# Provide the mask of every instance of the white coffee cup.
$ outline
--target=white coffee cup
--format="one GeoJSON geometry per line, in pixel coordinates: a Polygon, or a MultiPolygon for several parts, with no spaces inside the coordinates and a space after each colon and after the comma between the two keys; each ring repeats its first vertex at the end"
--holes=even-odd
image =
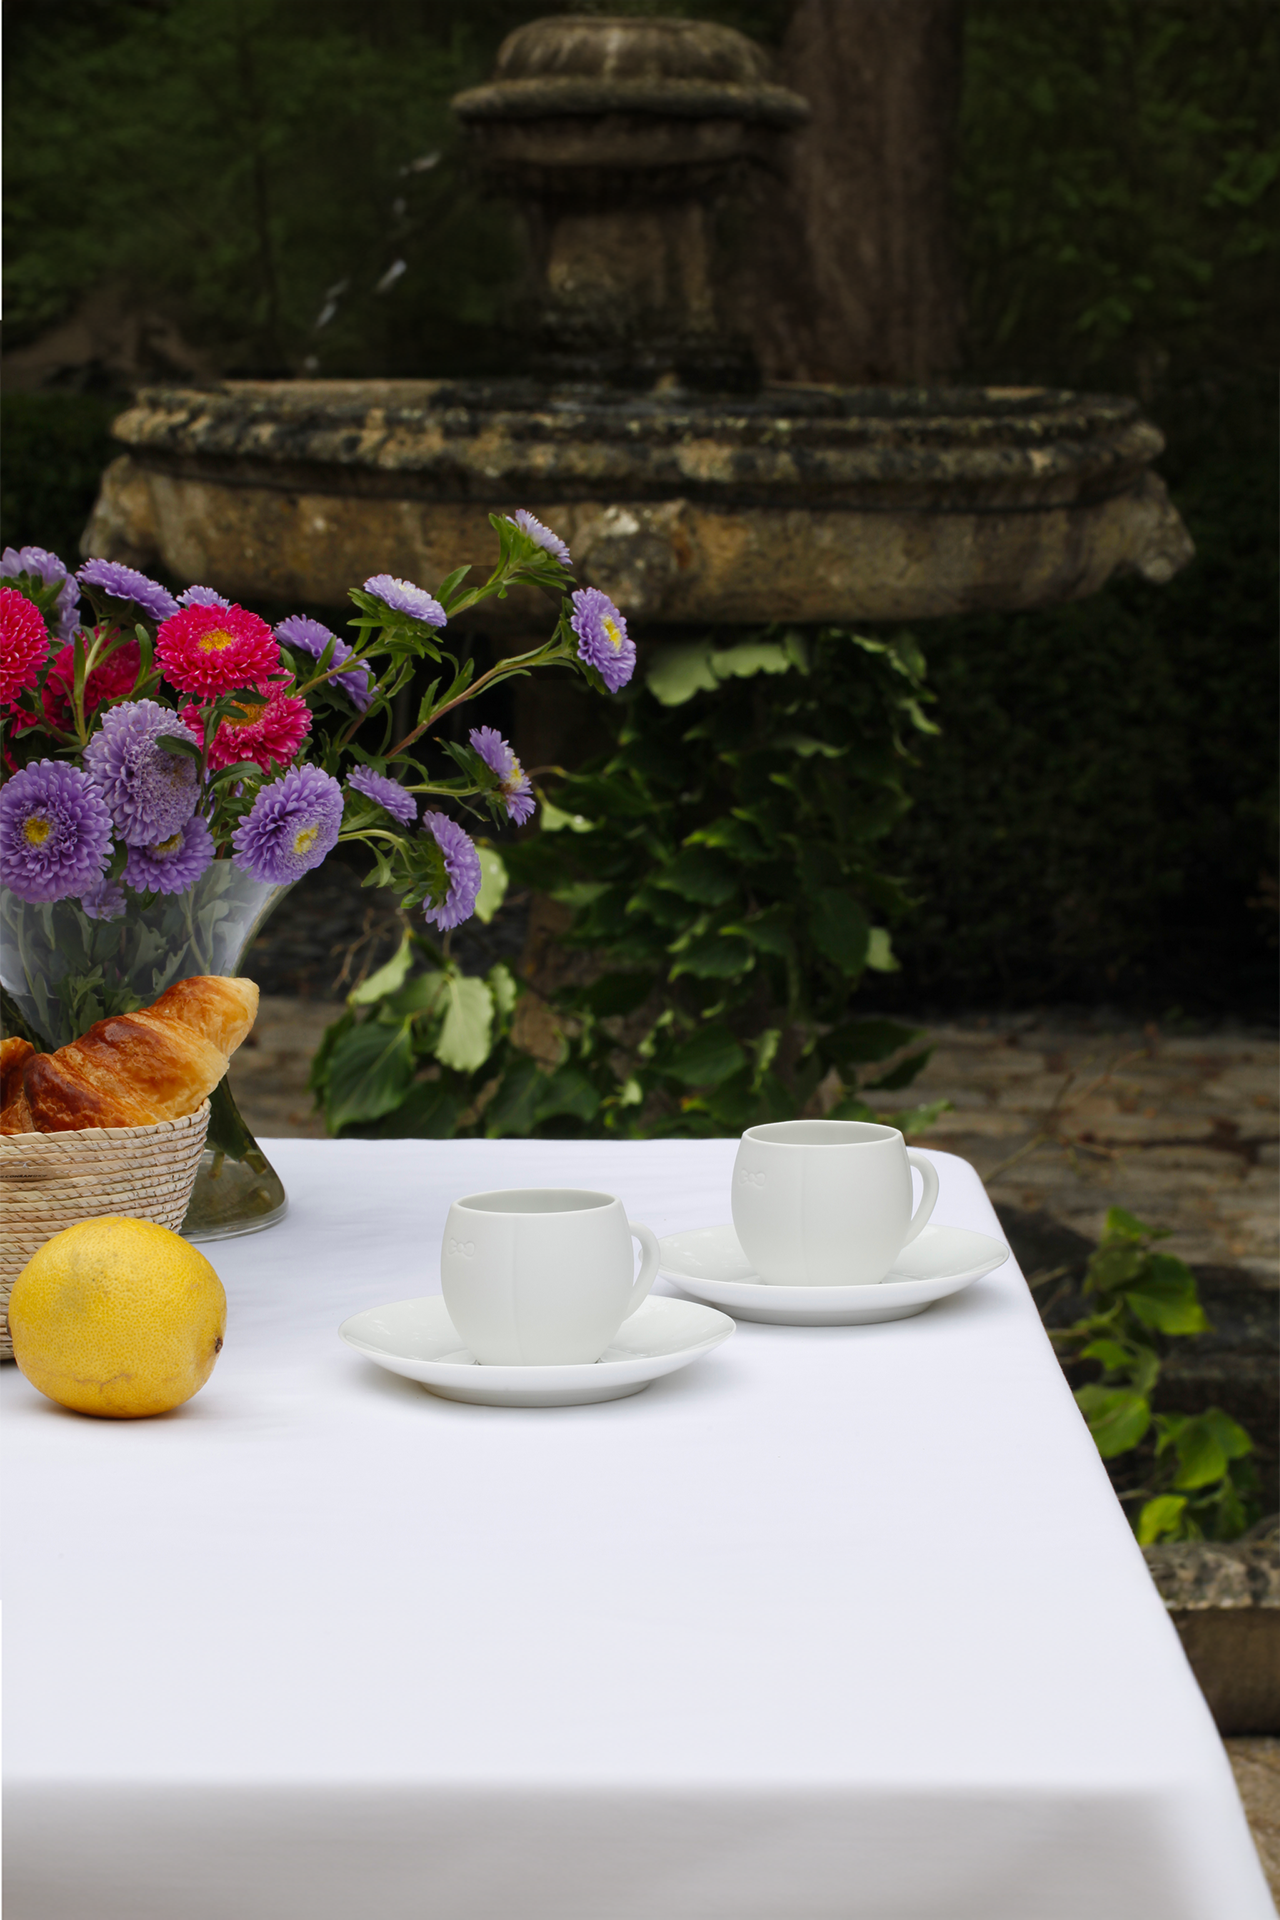
{"type": "Polygon", "coordinates": [[[733,1223],[744,1252],[762,1279],[773,1284],[799,1286],[873,1285],[883,1280],[901,1249],[918,1235],[931,1216],[938,1194],[938,1173],[925,1155],[906,1147],[902,1134],[894,1127],[857,1121],[798,1120],[753,1126],[743,1134],[735,1163],[732,1196],[733,1223]],[[912,1166],[920,1172],[924,1187],[921,1205],[912,1215],[912,1166]]]}
{"type": "Polygon", "coordinates": [[[657,1274],[660,1258],[657,1238],[649,1227],[629,1224],[621,1201],[601,1192],[553,1188],[527,1188],[472,1194],[453,1203],[446,1221],[441,1257],[442,1290],[449,1316],[462,1341],[482,1364],[541,1365],[592,1363],[598,1360],[622,1324],[644,1301],[657,1274]],[[637,1277],[631,1237],[640,1241],[644,1253],[637,1277]]]}

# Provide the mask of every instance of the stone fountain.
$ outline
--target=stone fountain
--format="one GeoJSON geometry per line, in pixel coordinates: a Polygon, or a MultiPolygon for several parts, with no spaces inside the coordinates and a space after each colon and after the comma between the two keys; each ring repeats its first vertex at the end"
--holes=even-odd
{"type": "MultiPolygon", "coordinates": [[[[717,299],[717,212],[808,112],[802,98],[770,83],[763,52],[732,29],[685,20],[565,16],[531,22],[504,42],[493,79],[454,100],[479,168],[522,212],[528,237],[530,377],[483,380],[295,380],[145,388],[113,428],[126,451],[107,469],[83,549],[214,586],[236,598],[342,605],[350,582],[383,570],[430,585],[462,560],[483,561],[494,549],[488,514],[527,506],[570,542],[579,581],[603,587],[642,626],[917,619],[977,610],[1017,610],[1085,596],[1123,572],[1163,584],[1192,556],[1191,542],[1151,464],[1164,442],[1131,399],[1030,388],[876,389],[761,382],[717,299]]],[[[545,609],[513,598],[497,608],[510,633],[545,623],[545,609]]]]}

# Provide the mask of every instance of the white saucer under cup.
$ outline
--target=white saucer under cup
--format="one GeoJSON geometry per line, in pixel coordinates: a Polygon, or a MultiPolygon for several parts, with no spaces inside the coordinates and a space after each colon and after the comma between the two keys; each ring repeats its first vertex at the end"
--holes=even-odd
{"type": "Polygon", "coordinates": [[[732,1220],[743,1250],[756,1272],[771,1285],[805,1287],[874,1285],[881,1282],[899,1255],[926,1227],[938,1196],[938,1173],[926,1155],[907,1147],[898,1128],[861,1121],[801,1120],[766,1124],[748,1129],[741,1137],[733,1175],[732,1220]],[[912,1167],[919,1171],[924,1186],[920,1206],[912,1213],[912,1167]]]}
{"type": "Polygon", "coordinates": [[[661,1271],[686,1293],[741,1320],[798,1326],[857,1326],[906,1319],[947,1298],[956,1295],[1004,1263],[1010,1251],[1002,1241],[972,1230],[929,1224],[896,1258],[893,1268],[878,1285],[810,1286],[770,1285],[753,1269],[730,1223],[712,1227],[691,1229],[661,1239],[661,1271]]]}
{"type": "Polygon", "coordinates": [[[663,1376],[683,1369],[706,1356],[735,1332],[734,1320],[722,1312],[686,1299],[651,1297],[621,1324],[614,1339],[594,1364],[482,1366],[462,1344],[439,1295],[393,1303],[356,1314],[340,1326],[340,1335],[356,1352],[390,1372],[420,1383],[434,1396],[452,1401],[499,1408],[558,1408],[590,1405],[635,1396],[663,1376]]]}

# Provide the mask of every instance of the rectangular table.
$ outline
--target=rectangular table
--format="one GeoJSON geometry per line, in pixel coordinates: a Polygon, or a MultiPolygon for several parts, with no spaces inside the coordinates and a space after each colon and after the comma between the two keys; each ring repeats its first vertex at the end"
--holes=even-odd
{"type": "MultiPolygon", "coordinates": [[[[335,1337],[350,1312],[437,1289],[440,1233],[452,1197],[496,1185],[575,1184],[611,1191],[660,1233],[725,1220],[735,1142],[268,1142],[292,1200],[280,1228],[206,1248],[229,1290],[228,1342],[206,1389],[172,1417],[105,1423],[61,1412],[6,1368],[7,1920],[882,1920],[1266,1920],[1273,1913],[1216,1732],[1013,1262],[917,1318],[879,1326],[818,1330],[743,1324],[725,1347],[635,1397],[595,1407],[534,1411],[458,1406],[371,1366],[335,1337]]],[[[998,1233],[990,1203],[968,1163],[940,1152],[938,1221],[998,1233]]]]}

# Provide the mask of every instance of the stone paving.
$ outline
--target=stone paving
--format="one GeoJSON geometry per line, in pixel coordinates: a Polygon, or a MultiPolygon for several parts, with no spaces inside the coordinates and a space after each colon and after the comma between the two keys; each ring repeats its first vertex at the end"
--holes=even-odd
{"type": "Polygon", "coordinates": [[[1264,1290],[1280,1288],[1279,1055],[1275,1037],[1226,1028],[1194,1036],[1165,1033],[1154,1027],[1108,1029],[1099,1022],[1051,1014],[976,1018],[928,1030],[936,1051],[907,1097],[952,1102],[922,1143],[958,1153],[976,1165],[997,1204],[1046,1215],[1094,1242],[1100,1236],[1107,1208],[1116,1204],[1173,1233],[1167,1248],[1198,1267],[1232,1268],[1264,1290]]]}

